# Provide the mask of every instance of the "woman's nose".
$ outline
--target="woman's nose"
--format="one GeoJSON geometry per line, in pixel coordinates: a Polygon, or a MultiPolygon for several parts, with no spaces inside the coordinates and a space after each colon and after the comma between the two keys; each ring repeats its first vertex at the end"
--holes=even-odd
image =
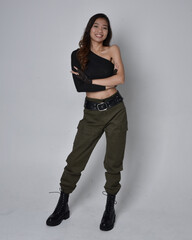
{"type": "Polygon", "coordinates": [[[101,26],[99,27],[98,28],[99,33],[100,32],[104,31],[103,30],[101,26]]]}
{"type": "Polygon", "coordinates": [[[100,27],[98,28],[99,32],[102,32],[104,30],[100,27]]]}

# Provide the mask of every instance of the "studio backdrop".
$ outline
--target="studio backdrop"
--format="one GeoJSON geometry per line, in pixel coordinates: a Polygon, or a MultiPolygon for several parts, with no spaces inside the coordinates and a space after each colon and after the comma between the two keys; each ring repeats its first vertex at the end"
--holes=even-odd
{"type": "MultiPolygon", "coordinates": [[[[26,205],[43,209],[43,211],[51,210],[47,200],[49,191],[59,190],[59,181],[68,155],[71,151],[79,120],[83,118],[83,107],[85,94],[76,92],[71,73],[71,52],[78,48],[78,44],[89,18],[96,13],[105,13],[110,19],[113,33],[112,44],[117,44],[120,49],[126,75],[125,84],[117,87],[124,98],[128,117],[128,129],[126,149],[121,183],[122,187],[118,197],[119,201],[117,208],[122,215],[126,209],[138,209],[152,211],[166,212],[175,216],[192,216],[191,200],[192,196],[192,163],[191,159],[192,115],[192,73],[191,69],[192,57],[192,33],[191,29],[192,15],[192,2],[187,0],[168,0],[164,1],[142,0],[97,1],[83,0],[79,1],[63,0],[41,0],[37,1],[21,0],[0,0],[0,142],[0,194],[1,198],[0,209],[0,214],[7,214],[26,205]]],[[[82,201],[88,197],[94,201],[98,199],[103,199],[102,192],[105,181],[103,164],[106,143],[104,135],[96,147],[78,185],[72,201],[73,206],[78,205],[77,196],[83,192],[82,201]]]]}

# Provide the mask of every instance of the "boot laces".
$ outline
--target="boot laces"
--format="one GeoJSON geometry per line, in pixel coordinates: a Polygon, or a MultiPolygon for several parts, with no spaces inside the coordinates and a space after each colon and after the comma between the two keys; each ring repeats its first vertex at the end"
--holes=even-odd
{"type": "MultiPolygon", "coordinates": [[[[60,211],[61,208],[65,205],[65,201],[63,197],[61,200],[61,196],[58,201],[57,205],[55,209],[55,211],[58,211],[56,212],[60,211]],[[60,200],[62,202],[60,206],[59,205],[60,200]]],[[[56,194],[54,193],[60,194],[61,193],[61,189],[60,191],[52,191],[48,193],[51,194],[56,194]]]]}
{"type": "Polygon", "coordinates": [[[55,193],[56,193],[60,194],[61,192],[61,188],[59,188],[59,191],[53,191],[49,192],[50,194],[55,193]]]}
{"type": "MultiPolygon", "coordinates": [[[[108,196],[107,192],[105,191],[103,191],[102,194],[106,196],[108,196]]],[[[117,203],[116,199],[114,202],[115,206],[117,203]]]]}

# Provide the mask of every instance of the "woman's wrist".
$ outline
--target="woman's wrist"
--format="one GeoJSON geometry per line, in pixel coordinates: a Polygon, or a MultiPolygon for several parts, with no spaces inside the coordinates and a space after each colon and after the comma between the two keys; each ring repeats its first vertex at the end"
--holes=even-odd
{"type": "Polygon", "coordinates": [[[106,90],[109,89],[116,88],[116,86],[106,86],[106,90]]]}

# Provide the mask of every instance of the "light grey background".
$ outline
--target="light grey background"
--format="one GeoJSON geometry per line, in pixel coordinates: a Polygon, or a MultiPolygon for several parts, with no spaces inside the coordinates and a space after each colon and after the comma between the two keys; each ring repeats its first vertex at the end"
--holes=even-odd
{"type": "Polygon", "coordinates": [[[74,1],[68,0],[0,0],[0,129],[1,147],[0,160],[0,238],[4,240],[21,239],[29,240],[84,239],[94,240],[98,239],[165,240],[191,240],[192,236],[191,224],[192,220],[192,164],[191,160],[192,106],[192,73],[191,69],[192,57],[192,0],[120,0],[116,1],[106,0],[93,1],[89,0],[74,1]],[[126,83],[118,88],[124,98],[128,113],[129,127],[121,190],[117,197],[118,204],[116,205],[117,219],[115,228],[106,234],[98,230],[106,199],[102,194],[104,182],[103,160],[105,151],[105,137],[101,139],[93,153],[75,192],[70,197],[71,218],[56,228],[48,228],[44,222],[54,208],[59,195],[48,193],[59,189],[59,180],[65,165],[65,160],[71,150],[78,122],[82,117],[84,93],[76,93],[70,71],[70,54],[77,46],[89,18],[97,12],[105,12],[110,17],[113,33],[113,43],[120,46],[126,74],[126,83]]]}

